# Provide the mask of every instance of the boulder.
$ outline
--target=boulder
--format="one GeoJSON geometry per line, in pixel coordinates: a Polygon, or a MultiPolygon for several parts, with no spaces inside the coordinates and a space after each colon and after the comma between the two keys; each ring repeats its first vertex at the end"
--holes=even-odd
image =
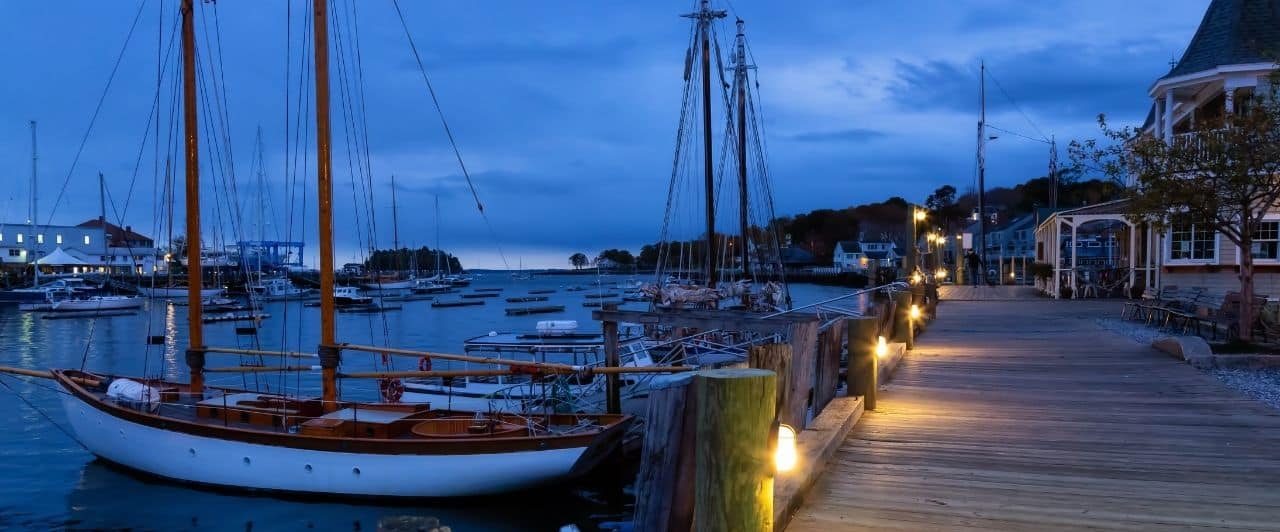
{"type": "Polygon", "coordinates": [[[1204,339],[1197,336],[1168,336],[1155,339],[1152,343],[1152,347],[1185,361],[1198,368],[1206,369],[1214,367],[1214,356],[1208,344],[1204,339]]]}

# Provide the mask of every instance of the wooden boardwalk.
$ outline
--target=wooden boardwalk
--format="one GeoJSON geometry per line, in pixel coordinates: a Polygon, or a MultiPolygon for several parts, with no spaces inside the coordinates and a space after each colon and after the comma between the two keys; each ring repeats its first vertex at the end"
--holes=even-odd
{"type": "Polygon", "coordinates": [[[1035,287],[1023,285],[980,286],[962,285],[944,285],[939,287],[939,299],[945,301],[978,301],[1038,299],[1042,297],[1035,287]]]}
{"type": "Polygon", "coordinates": [[[1280,529],[1280,414],[1231,390],[1215,378],[1134,341],[1096,326],[1094,316],[1119,316],[1119,302],[1041,300],[1016,302],[944,302],[935,321],[879,396],[878,411],[865,413],[789,525],[792,531],[863,529],[923,530],[1192,529],[1280,529]]]}

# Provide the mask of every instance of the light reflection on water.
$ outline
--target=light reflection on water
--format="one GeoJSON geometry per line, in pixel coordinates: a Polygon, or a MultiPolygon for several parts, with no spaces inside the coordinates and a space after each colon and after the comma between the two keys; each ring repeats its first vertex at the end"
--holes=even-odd
{"type": "MultiPolygon", "coordinates": [[[[362,530],[376,530],[379,520],[406,516],[433,517],[457,530],[552,529],[571,521],[586,529],[596,529],[600,516],[622,517],[629,502],[622,494],[565,488],[540,489],[534,494],[518,494],[501,498],[391,506],[361,503],[313,502],[203,490],[139,477],[102,464],[7,389],[0,387],[0,411],[6,412],[0,427],[0,528],[34,528],[247,529],[353,529],[357,520],[362,530]]],[[[44,320],[11,307],[0,307],[0,364],[30,368],[71,367],[121,374],[159,374],[174,380],[186,380],[185,356],[187,325],[185,307],[150,301],[138,315],[96,319],[44,320]],[[147,345],[146,336],[164,331],[164,345],[147,345]]],[[[463,340],[493,331],[524,331],[543,319],[577,319],[584,330],[599,329],[590,319],[591,309],[582,306],[584,292],[556,292],[546,304],[566,305],[564,314],[512,317],[504,315],[505,297],[523,295],[530,289],[559,288],[572,285],[591,286],[594,276],[541,277],[515,284],[505,275],[489,273],[464,293],[479,287],[504,287],[503,297],[489,299],[484,306],[433,310],[427,301],[404,302],[402,310],[380,315],[340,314],[337,319],[339,341],[460,353],[463,340]]],[[[258,338],[237,338],[230,322],[205,326],[207,344],[314,352],[318,337],[318,310],[295,303],[268,303],[265,310],[272,316],[263,322],[258,338]]],[[[2,382],[62,425],[66,421],[50,382],[4,376],[2,382]]],[[[319,394],[318,375],[255,375],[264,388],[319,394]]],[[[843,289],[800,285],[792,288],[798,305],[844,293],[843,289]]],[[[343,368],[352,371],[374,369],[377,355],[353,354],[344,357],[343,368]]],[[[373,399],[376,395],[372,383],[343,383],[344,398],[373,399]]],[[[220,375],[209,384],[242,385],[247,378],[220,375]]],[[[209,365],[234,365],[237,357],[211,355],[209,365]]],[[[399,361],[402,370],[417,362],[399,361]]]]}

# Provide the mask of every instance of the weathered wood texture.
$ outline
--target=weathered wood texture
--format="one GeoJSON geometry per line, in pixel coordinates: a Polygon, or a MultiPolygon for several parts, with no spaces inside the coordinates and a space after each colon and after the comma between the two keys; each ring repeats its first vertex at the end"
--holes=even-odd
{"type": "Polygon", "coordinates": [[[874,316],[847,320],[848,353],[847,390],[848,396],[863,396],[865,409],[870,410],[876,409],[877,389],[877,366],[875,350],[878,339],[879,319],[874,316]]]}
{"type": "MultiPolygon", "coordinates": [[[[772,371],[778,376],[789,375],[792,361],[792,353],[791,346],[786,344],[766,344],[751,347],[748,352],[748,367],[772,371]]],[[[803,398],[796,398],[791,392],[789,379],[778,378],[775,385],[776,395],[776,412],[779,413],[794,410],[788,405],[788,401],[803,398]]]]}
{"type": "Polygon", "coordinates": [[[815,320],[793,323],[790,326],[791,335],[790,344],[792,348],[791,371],[786,377],[790,380],[788,385],[789,391],[788,410],[780,413],[780,421],[799,430],[806,425],[807,410],[812,394],[815,376],[819,321],[815,320]]]}
{"type": "Polygon", "coordinates": [[[844,320],[839,320],[819,333],[817,354],[815,383],[813,391],[813,409],[815,417],[835,397],[839,382],[840,362],[841,356],[844,350],[844,341],[845,327],[844,320]]]}
{"type": "Polygon", "coordinates": [[[791,522],[790,530],[827,532],[844,529],[944,530],[1188,529],[1279,529],[1280,516],[1280,413],[1231,390],[1213,377],[1134,341],[1096,326],[1096,317],[1119,315],[1119,302],[1039,301],[988,303],[951,301],[931,332],[903,362],[890,386],[881,391],[879,409],[865,413],[791,522]]]}
{"type": "Polygon", "coordinates": [[[770,432],[774,416],[772,401],[775,397],[775,374],[769,371],[751,368],[700,371],[694,379],[698,397],[696,492],[694,507],[694,531],[723,531],[761,532],[773,530],[773,463],[769,448],[770,432]]]}
{"type": "Polygon", "coordinates": [[[696,418],[697,414],[696,386],[692,385],[694,374],[684,374],[672,379],[655,382],[649,394],[640,468],[637,484],[636,500],[633,522],[636,531],[687,531],[692,527],[694,498],[696,418]]]}

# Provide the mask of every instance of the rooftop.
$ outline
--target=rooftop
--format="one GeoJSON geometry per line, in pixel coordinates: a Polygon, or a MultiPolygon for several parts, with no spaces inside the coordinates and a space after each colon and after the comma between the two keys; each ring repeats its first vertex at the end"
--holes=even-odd
{"type": "Polygon", "coordinates": [[[1280,0],[1213,0],[1207,9],[1204,18],[1179,62],[1163,79],[1201,72],[1223,66],[1275,61],[1280,55],[1280,0]]]}

